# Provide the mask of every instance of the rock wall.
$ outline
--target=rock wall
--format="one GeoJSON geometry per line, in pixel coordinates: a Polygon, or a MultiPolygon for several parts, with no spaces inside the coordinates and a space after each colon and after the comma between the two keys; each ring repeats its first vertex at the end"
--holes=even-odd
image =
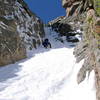
{"type": "Polygon", "coordinates": [[[36,48],[41,44],[42,40],[43,37],[45,36],[43,23],[40,18],[35,15],[37,14],[32,13],[26,4],[23,0],[0,0],[0,66],[5,65],[10,63],[14,63],[16,61],[21,59],[26,58],[26,51],[27,47],[29,49],[36,48]]]}
{"type": "Polygon", "coordinates": [[[61,36],[66,36],[67,41],[70,42],[79,42],[79,40],[75,37],[78,35],[80,35],[80,38],[83,32],[83,28],[85,19],[87,15],[87,12],[86,14],[89,5],[93,4],[93,1],[91,0],[62,0],[62,6],[65,8],[66,12],[66,16],[61,16],[49,22],[49,24],[52,28],[53,30],[59,33],[60,33],[61,36]]]}
{"type": "Polygon", "coordinates": [[[66,12],[66,16],[62,16],[57,18],[50,22],[49,23],[50,26],[62,36],[63,35],[67,36],[72,36],[76,34],[77,34],[77,30],[80,30],[82,35],[82,39],[81,40],[75,48],[74,53],[74,54],[76,58],[77,63],[84,59],[84,62],[77,76],[77,82],[78,84],[82,82],[85,79],[87,72],[89,77],[91,71],[94,70],[95,74],[95,80],[96,94],[97,100],[100,100],[100,0],[62,0],[62,6],[65,8],[66,12]]]}
{"type": "Polygon", "coordinates": [[[79,42],[80,39],[78,38],[80,38],[82,34],[82,29],[83,31],[82,26],[82,20],[80,16],[81,21],[78,21],[78,18],[80,17],[75,17],[77,18],[70,16],[72,17],[61,16],[49,22],[49,26],[53,28],[51,29],[57,32],[59,37],[61,37],[65,36],[66,37],[66,41],[69,42],[76,44],[78,42],[79,42]]]}
{"type": "MultiPolygon", "coordinates": [[[[77,76],[77,81],[78,83],[82,82],[85,78],[86,77],[86,73],[88,73],[88,76],[93,69],[95,73],[95,84],[97,92],[96,91],[97,100],[100,100],[100,0],[80,0],[81,5],[78,6],[73,14],[71,11],[73,11],[71,10],[73,6],[75,3],[76,2],[71,3],[73,4],[69,6],[68,7],[69,8],[71,9],[69,10],[67,16],[80,16],[85,14],[86,18],[83,21],[83,27],[84,33],[83,31],[82,39],[78,44],[75,49],[74,54],[76,56],[77,60],[77,62],[79,62],[83,59],[84,59],[84,63],[79,72],[77,76]],[[82,10],[76,14],[75,14],[77,10],[79,7],[80,6],[81,6],[82,10]],[[70,12],[72,13],[71,15],[70,12]]],[[[63,6],[66,8],[67,10],[67,7],[67,6],[63,6]]],[[[77,3],[77,0],[76,1],[77,3]]]]}
{"type": "Polygon", "coordinates": [[[85,0],[62,0],[62,6],[65,8],[66,12],[66,16],[74,16],[72,15],[76,16],[80,13],[82,13],[85,9],[86,11],[86,5],[88,4],[83,1],[85,0]]]}

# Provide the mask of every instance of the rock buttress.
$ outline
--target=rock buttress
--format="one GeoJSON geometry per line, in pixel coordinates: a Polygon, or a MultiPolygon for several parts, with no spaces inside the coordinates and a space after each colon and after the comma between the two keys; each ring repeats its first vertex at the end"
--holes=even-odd
{"type": "Polygon", "coordinates": [[[24,58],[26,58],[26,51],[27,47],[29,49],[36,48],[41,44],[42,40],[43,37],[45,36],[43,23],[41,19],[35,14],[31,12],[26,3],[22,0],[0,0],[0,66],[6,65],[12,63],[13,63],[24,58]]]}

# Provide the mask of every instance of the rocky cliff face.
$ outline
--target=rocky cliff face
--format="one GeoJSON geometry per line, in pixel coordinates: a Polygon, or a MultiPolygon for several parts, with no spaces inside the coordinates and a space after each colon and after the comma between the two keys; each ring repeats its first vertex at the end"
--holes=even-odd
{"type": "Polygon", "coordinates": [[[51,29],[57,32],[59,37],[61,37],[65,36],[66,37],[66,41],[68,42],[75,43],[79,42],[80,39],[78,38],[80,38],[82,34],[82,29],[83,31],[82,26],[82,21],[77,21],[77,18],[73,19],[73,17],[69,17],[71,18],[64,16],[66,17],[62,16],[58,17],[58,18],[53,20],[49,22],[49,26],[50,26],[53,28],[51,29]]]}
{"type": "Polygon", "coordinates": [[[35,15],[35,14],[30,11],[26,4],[23,0],[0,0],[0,66],[15,62],[16,61],[22,59],[26,57],[26,48],[36,48],[41,44],[42,38],[43,38],[45,34],[44,32],[43,23],[40,18],[35,15]]]}
{"type": "Polygon", "coordinates": [[[86,13],[84,13],[86,9],[85,7],[83,10],[83,6],[84,6],[82,2],[79,0],[72,0],[72,3],[71,0],[62,0],[62,6],[67,10],[66,15],[67,16],[61,16],[57,18],[52,21],[49,22],[49,24],[52,28],[54,30],[59,33],[60,33],[61,36],[66,36],[67,41],[70,42],[79,42],[79,39],[75,37],[79,36],[77,35],[81,36],[83,32],[83,23],[85,19],[86,15],[86,13]]]}
{"type": "Polygon", "coordinates": [[[54,30],[59,33],[60,33],[61,36],[64,36],[62,35],[66,36],[67,40],[67,41],[72,42],[78,42],[80,41],[76,38],[75,37],[76,35],[80,35],[80,37],[83,32],[84,27],[83,29],[85,19],[86,19],[88,7],[91,5],[94,5],[94,2],[91,0],[62,0],[62,6],[65,8],[66,12],[66,16],[61,16],[57,18],[52,21],[49,22],[49,24],[52,28],[54,30]]]}
{"type": "MultiPolygon", "coordinates": [[[[83,26],[83,32],[82,39],[78,44],[75,49],[74,54],[76,56],[77,60],[77,62],[82,61],[80,60],[84,59],[84,63],[77,76],[77,81],[78,83],[82,82],[85,78],[86,77],[86,73],[90,74],[90,73],[93,69],[95,73],[95,83],[97,91],[96,96],[97,96],[97,100],[100,100],[100,0],[62,0],[62,4],[63,6],[67,11],[66,17],[67,16],[69,19],[71,15],[74,18],[78,17],[82,19],[83,24],[82,28],[83,26]]],[[[78,20],[79,22],[79,19],[78,20]]]]}

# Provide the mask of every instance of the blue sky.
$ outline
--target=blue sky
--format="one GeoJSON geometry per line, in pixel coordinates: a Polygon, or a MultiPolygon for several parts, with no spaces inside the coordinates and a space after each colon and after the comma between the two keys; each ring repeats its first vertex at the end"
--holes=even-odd
{"type": "Polygon", "coordinates": [[[38,15],[36,16],[38,16],[45,22],[47,22],[59,16],[64,16],[65,15],[65,11],[63,7],[62,9],[61,2],[61,0],[24,0],[28,5],[31,10],[35,13],[38,15]]]}

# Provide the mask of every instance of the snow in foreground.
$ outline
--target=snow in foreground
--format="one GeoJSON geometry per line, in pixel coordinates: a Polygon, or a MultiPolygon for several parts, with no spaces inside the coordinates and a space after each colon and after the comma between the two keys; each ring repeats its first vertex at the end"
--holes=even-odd
{"type": "Polygon", "coordinates": [[[26,59],[21,61],[14,64],[9,65],[5,67],[0,68],[0,100],[96,100],[95,97],[94,77],[94,72],[92,71],[89,78],[87,76],[86,78],[79,86],[76,81],[77,74],[82,64],[82,62],[81,62],[78,64],[75,63],[75,59],[73,55],[73,48],[68,47],[67,44],[58,43],[60,44],[58,46],[57,41],[56,45],[52,39],[50,41],[52,44],[52,49],[46,49],[42,48],[32,51],[28,53],[29,58],[26,59]]]}

